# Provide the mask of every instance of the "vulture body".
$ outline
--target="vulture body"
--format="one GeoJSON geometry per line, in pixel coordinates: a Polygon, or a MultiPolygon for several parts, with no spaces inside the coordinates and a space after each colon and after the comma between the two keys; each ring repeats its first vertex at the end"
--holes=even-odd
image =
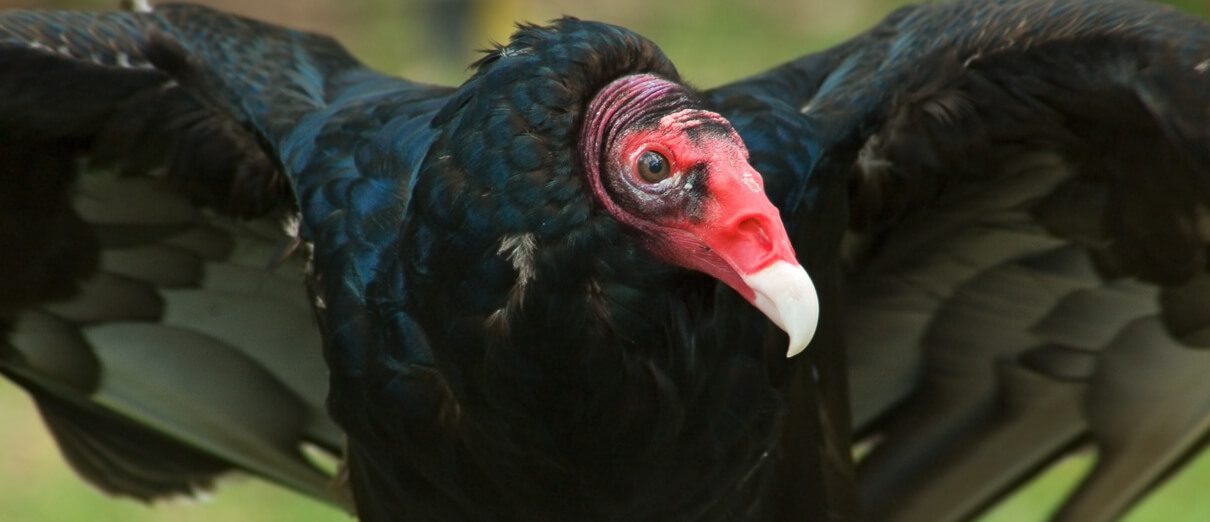
{"type": "Polygon", "coordinates": [[[242,470],[354,509],[361,520],[576,521],[968,520],[1065,453],[1090,444],[1099,451],[1096,467],[1053,517],[1068,521],[1113,520],[1200,449],[1210,426],[1208,263],[1210,33],[1205,22],[1164,7],[1137,2],[1002,0],[907,6],[851,41],[705,92],[688,88],[655,44],[623,28],[571,18],[525,27],[475,65],[473,77],[456,89],[412,82],[370,71],[330,39],[190,5],[163,5],[149,12],[0,12],[0,246],[0,372],[30,392],[67,460],[85,478],[107,492],[149,500],[202,490],[227,471],[242,470]],[[340,457],[345,465],[334,479],[303,455],[307,445],[340,457]]]}

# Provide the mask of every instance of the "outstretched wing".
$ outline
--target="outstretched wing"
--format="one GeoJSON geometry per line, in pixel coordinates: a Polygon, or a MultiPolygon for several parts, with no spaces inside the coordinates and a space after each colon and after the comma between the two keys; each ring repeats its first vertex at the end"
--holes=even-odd
{"type": "Polygon", "coordinates": [[[1210,237],[1210,29],[1205,22],[1162,6],[1124,1],[966,1],[904,8],[856,39],[712,92],[753,150],[753,159],[797,235],[799,255],[827,269],[827,258],[841,259],[843,327],[848,358],[853,426],[873,447],[859,462],[858,477],[865,506],[874,520],[960,520],[969,518],[1063,454],[1089,440],[1099,452],[1095,468],[1057,514],[1057,520],[1095,521],[1115,518],[1201,447],[1210,429],[1210,336],[1210,277],[1206,275],[1210,237]]]}
{"type": "MultiPolygon", "coordinates": [[[[304,444],[339,454],[343,436],[323,408],[329,378],[321,356],[321,338],[303,281],[306,264],[313,282],[338,281],[354,295],[407,205],[410,177],[433,139],[427,123],[449,90],[387,77],[366,69],[330,39],[271,26],[194,6],[163,6],[151,13],[88,13],[16,11],[0,12],[0,183],[0,243],[7,252],[0,263],[0,371],[30,391],[69,461],[80,473],[105,490],[145,499],[196,492],[226,470],[244,469],[321,498],[338,501],[327,474],[303,456],[304,444]]],[[[311,290],[323,297],[322,283],[311,290]]]]}

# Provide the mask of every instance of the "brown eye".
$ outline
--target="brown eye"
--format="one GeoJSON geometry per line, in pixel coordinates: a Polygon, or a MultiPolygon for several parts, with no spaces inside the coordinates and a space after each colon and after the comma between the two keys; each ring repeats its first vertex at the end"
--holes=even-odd
{"type": "Polygon", "coordinates": [[[657,183],[669,177],[669,170],[668,160],[661,154],[657,152],[649,150],[640,155],[637,164],[638,171],[641,177],[645,180],[652,183],[657,183]]]}

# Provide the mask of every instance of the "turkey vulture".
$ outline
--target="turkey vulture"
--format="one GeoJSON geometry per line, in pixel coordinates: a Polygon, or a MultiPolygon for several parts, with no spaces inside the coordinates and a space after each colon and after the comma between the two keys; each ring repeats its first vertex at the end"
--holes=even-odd
{"type": "Polygon", "coordinates": [[[457,88],[415,83],[368,70],[331,39],[186,4],[120,12],[12,11],[0,13],[0,280],[0,372],[30,392],[65,457],[83,477],[106,492],[149,500],[207,489],[222,474],[238,469],[350,508],[363,520],[576,521],[966,520],[1068,452],[1092,445],[1098,464],[1054,516],[1063,521],[1113,520],[1202,448],[1210,425],[1210,282],[1209,31],[1205,22],[1163,6],[1121,0],[982,0],[904,7],[850,41],[709,91],[688,87],[655,43],[621,27],[571,18],[525,26],[475,64],[471,78],[457,88]],[[313,463],[304,447],[344,459],[335,478],[313,463]]]}

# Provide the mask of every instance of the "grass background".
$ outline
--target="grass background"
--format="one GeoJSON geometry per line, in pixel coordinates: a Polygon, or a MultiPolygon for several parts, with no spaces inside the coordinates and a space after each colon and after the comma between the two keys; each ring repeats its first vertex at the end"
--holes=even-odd
{"type": "MultiPolygon", "coordinates": [[[[505,41],[515,20],[544,21],[565,14],[625,25],[656,41],[675,62],[685,78],[706,88],[755,72],[850,36],[905,2],[901,0],[771,0],[742,3],[723,0],[616,0],[609,2],[558,0],[502,0],[479,3],[462,26],[440,26],[427,20],[438,0],[296,0],[251,2],[218,0],[202,2],[258,18],[335,35],[355,54],[379,69],[434,83],[461,82],[477,49],[487,47],[490,41],[505,41]]],[[[0,385],[0,522],[199,522],[204,521],[311,522],[352,520],[342,512],[254,479],[234,478],[223,485],[212,499],[200,502],[163,503],[152,506],[112,499],[84,485],[62,461],[27,397],[6,380],[0,385]]],[[[1196,460],[1126,518],[1130,522],[1210,520],[1210,453],[1196,460]]],[[[985,515],[983,522],[1017,522],[1041,520],[1091,464],[1090,453],[1061,461],[1037,482],[985,515]]],[[[118,1],[68,0],[64,1],[0,0],[0,7],[110,8],[118,1]]],[[[1210,10],[1205,0],[1168,2],[1205,17],[1210,10]]]]}

